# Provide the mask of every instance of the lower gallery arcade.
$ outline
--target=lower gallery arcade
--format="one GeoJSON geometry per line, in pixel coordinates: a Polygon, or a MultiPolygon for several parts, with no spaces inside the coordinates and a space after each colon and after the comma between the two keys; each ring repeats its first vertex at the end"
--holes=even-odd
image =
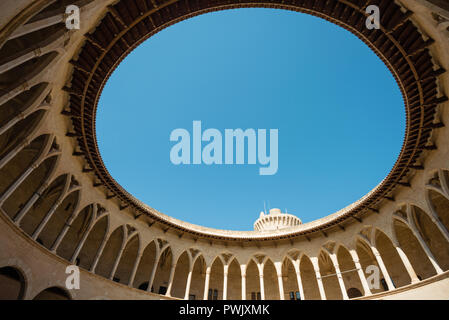
{"type": "MultiPolygon", "coordinates": [[[[129,53],[144,37],[180,20],[196,14],[225,8],[207,1],[160,1],[160,7],[154,9],[147,0],[95,1],[73,0],[86,18],[81,30],[66,30],[61,21],[67,1],[3,0],[6,10],[0,10],[0,241],[0,299],[107,299],[298,300],[397,299],[449,299],[449,127],[449,110],[446,96],[449,76],[449,9],[435,1],[414,0],[392,1],[377,1],[388,14],[383,23],[390,29],[375,36],[360,34],[396,74],[403,93],[407,96],[410,143],[414,159],[405,148],[403,161],[398,161],[398,168],[405,163],[400,180],[393,174],[386,183],[356,203],[322,219],[283,230],[242,232],[218,230],[191,225],[159,213],[141,203],[112,183],[91,150],[95,144],[90,139],[91,111],[100,86],[125,53],[129,53]],[[69,290],[65,288],[66,268],[76,264],[81,270],[80,290],[69,290]],[[396,38],[397,53],[384,34],[396,38]],[[118,29],[110,35],[105,32],[109,27],[118,29]],[[371,280],[377,270],[379,282],[371,280]],[[151,20],[158,27],[152,32],[151,20]]],[[[306,11],[308,2],[317,2],[315,15],[331,18],[356,33],[364,1],[299,1],[291,1],[291,6],[306,11]],[[328,9],[319,9],[321,2],[328,2],[328,9]],[[336,15],[341,10],[348,14],[336,15]]],[[[253,6],[269,6],[262,1],[253,6]]]]}

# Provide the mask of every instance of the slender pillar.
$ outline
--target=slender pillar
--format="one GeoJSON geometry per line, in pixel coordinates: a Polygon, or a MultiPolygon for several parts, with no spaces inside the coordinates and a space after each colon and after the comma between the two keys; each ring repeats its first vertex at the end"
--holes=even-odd
{"type": "Polygon", "coordinates": [[[241,287],[242,293],[241,291],[242,299],[242,300],[246,300],[246,265],[241,265],[241,287]]]}
{"type": "Polygon", "coordinates": [[[44,28],[63,22],[64,16],[66,15],[62,14],[58,14],[58,15],[53,16],[36,21],[22,26],[15,30],[9,38],[9,40],[25,35],[44,28]]]}
{"type": "Polygon", "coordinates": [[[41,77],[44,72],[40,72],[42,73],[37,74],[27,82],[24,82],[22,85],[18,85],[12,89],[11,89],[4,94],[0,96],[0,105],[4,105],[5,104],[19,95],[24,92],[29,90],[32,87],[38,82],[36,78],[41,77]]]}
{"type": "Polygon", "coordinates": [[[191,282],[193,270],[193,266],[191,266],[191,268],[189,270],[188,277],[187,277],[185,293],[184,300],[188,300],[189,298],[191,282]]]}
{"type": "Polygon", "coordinates": [[[133,287],[133,283],[136,275],[137,270],[141,260],[143,253],[143,249],[140,249],[138,253],[137,257],[134,263],[132,271],[128,282],[128,286],[133,287]]]}
{"type": "Polygon", "coordinates": [[[14,182],[0,197],[0,206],[23,182],[40,164],[42,160],[43,159],[39,159],[36,161],[22,173],[20,177],[17,178],[14,182]]]}
{"type": "Polygon", "coordinates": [[[389,290],[394,290],[395,288],[393,283],[389,275],[381,256],[377,249],[373,246],[371,246],[372,251],[375,256],[377,262],[384,276],[388,289],[389,290]]]}
{"type": "Polygon", "coordinates": [[[83,235],[74,252],[70,260],[71,263],[73,264],[78,256],[93,227],[95,224],[95,222],[93,221],[96,215],[97,214],[94,214],[87,230],[83,235]]]}
{"type": "Polygon", "coordinates": [[[246,274],[242,274],[241,283],[241,300],[246,300],[246,274]]]}
{"type": "Polygon", "coordinates": [[[401,248],[398,246],[396,246],[396,249],[402,261],[405,268],[411,279],[411,284],[419,282],[419,278],[417,277],[416,273],[413,268],[408,258],[401,248]]]}
{"type": "Polygon", "coordinates": [[[100,258],[102,254],[107,242],[109,238],[110,234],[107,235],[106,234],[100,247],[98,250],[93,263],[90,269],[91,272],[94,273],[100,258]]]}
{"type": "Polygon", "coordinates": [[[300,273],[300,267],[299,269],[300,264],[299,261],[295,261],[293,264],[295,270],[297,282],[298,287],[301,297],[302,300],[305,300],[304,289],[303,290],[302,279],[300,273]]]}
{"type": "Polygon", "coordinates": [[[24,207],[23,206],[14,218],[14,220],[15,224],[19,225],[24,216],[27,214],[30,209],[41,196],[43,191],[48,187],[47,180],[32,196],[27,202],[24,207]]]}
{"type": "Polygon", "coordinates": [[[46,215],[34,232],[33,231],[32,238],[34,240],[36,240],[42,231],[57,209],[62,203],[66,195],[64,191],[63,191],[58,199],[47,213],[46,215]]]}
{"type": "Polygon", "coordinates": [[[229,266],[228,265],[224,265],[223,280],[223,300],[227,300],[227,295],[228,277],[228,270],[229,266]]]}
{"type": "Polygon", "coordinates": [[[411,222],[409,226],[411,230],[417,239],[420,244],[422,248],[425,252],[427,256],[434,268],[437,274],[441,274],[444,272],[443,271],[439,265],[433,254],[426,243],[425,242],[420,233],[415,223],[414,224],[413,213],[413,208],[409,206],[407,211],[407,215],[408,217],[411,222]]]}
{"type": "Polygon", "coordinates": [[[285,300],[284,287],[283,288],[282,270],[282,262],[278,261],[276,262],[275,263],[275,267],[277,275],[279,291],[280,300],[285,300]]]}
{"type": "Polygon", "coordinates": [[[151,272],[148,284],[147,292],[151,292],[151,289],[154,281],[155,275],[156,274],[159,262],[161,253],[157,252],[160,250],[157,250],[156,254],[156,258],[153,267],[152,272],[151,272]]]}
{"type": "MultiPolygon", "coordinates": [[[[109,279],[111,279],[112,280],[115,274],[119,264],[124,251],[126,247],[126,243],[127,243],[126,239],[124,238],[118,254],[116,258],[112,269],[110,274],[109,279]]],[[[125,237],[125,235],[122,236],[125,237]]]]}
{"type": "Polygon", "coordinates": [[[447,242],[449,242],[449,232],[445,227],[440,220],[435,217],[434,214],[427,215],[435,225],[436,225],[438,229],[441,233],[447,242]]]}
{"type": "Polygon", "coordinates": [[[77,246],[73,255],[70,260],[71,263],[73,264],[78,256],[84,244],[92,229],[92,228],[95,224],[93,220],[94,219],[95,215],[94,216],[92,219],[92,221],[89,226],[88,229],[83,235],[80,241],[77,246]]]}
{"type": "Polygon", "coordinates": [[[30,141],[29,140],[25,138],[24,140],[15,147],[6,155],[0,160],[0,169],[5,165],[21,151],[28,145],[30,144],[30,141]]]}
{"type": "Polygon", "coordinates": [[[321,300],[326,300],[326,297],[324,288],[320,272],[319,267],[318,258],[316,257],[311,257],[310,259],[314,268],[315,273],[316,275],[316,279],[317,281],[320,294],[321,300]]]}
{"type": "Polygon", "coordinates": [[[284,290],[283,285],[282,275],[281,273],[277,273],[278,281],[279,288],[280,300],[285,300],[284,290]]]}
{"type": "Polygon", "coordinates": [[[337,277],[340,287],[343,299],[344,300],[349,300],[349,298],[347,294],[344,282],[339,266],[338,260],[335,254],[330,254],[330,257],[334,266],[336,273],[337,277]]]}
{"type": "Polygon", "coordinates": [[[209,286],[210,279],[211,267],[209,266],[207,266],[206,270],[205,279],[205,283],[203,295],[203,300],[208,300],[208,296],[209,286]]]}
{"type": "Polygon", "coordinates": [[[0,67],[0,74],[10,70],[34,58],[40,57],[50,52],[63,47],[63,42],[67,35],[62,34],[56,37],[56,35],[46,39],[37,44],[34,48],[27,47],[23,50],[17,54],[11,57],[4,63],[0,67]]]}
{"type": "Polygon", "coordinates": [[[43,105],[43,106],[36,108],[29,108],[25,111],[22,112],[18,115],[11,119],[5,124],[0,127],[0,135],[4,133],[15,125],[19,122],[23,120],[31,114],[39,109],[42,110],[47,110],[51,107],[48,105],[43,105]]]}
{"type": "Polygon", "coordinates": [[[265,300],[264,282],[263,270],[262,272],[259,276],[260,282],[261,301],[262,300],[265,300]]]}
{"type": "Polygon", "coordinates": [[[259,264],[257,265],[259,272],[259,282],[260,286],[261,300],[265,300],[264,280],[264,266],[263,264],[259,264]]]}
{"type": "Polygon", "coordinates": [[[166,296],[170,297],[171,295],[171,291],[173,283],[174,276],[176,268],[176,263],[173,263],[171,267],[170,275],[169,277],[168,286],[166,294],[166,296]]]}
{"type": "Polygon", "coordinates": [[[443,273],[443,271],[438,264],[434,256],[427,245],[423,239],[421,235],[415,228],[416,227],[412,227],[412,230],[415,236],[418,240],[421,246],[425,252],[434,268],[438,275],[443,273]]]}
{"type": "Polygon", "coordinates": [[[364,290],[365,296],[370,295],[372,294],[370,289],[368,283],[361,265],[359,261],[359,258],[356,251],[354,250],[350,250],[350,253],[352,257],[354,263],[363,288],[364,290]]]}
{"type": "Polygon", "coordinates": [[[69,229],[72,225],[73,222],[76,218],[80,212],[79,211],[76,215],[74,214],[77,210],[77,208],[75,208],[71,215],[69,219],[64,226],[63,229],[58,236],[53,245],[51,248],[51,251],[56,252],[57,249],[62,241],[62,240],[69,229]]]}
{"type": "MultiPolygon", "coordinates": [[[[439,169],[438,174],[441,184],[443,190],[445,194],[449,194],[449,183],[448,185],[447,181],[445,177],[445,174],[443,169],[439,169]]],[[[449,21],[447,23],[447,27],[445,28],[449,27],[449,21]]]]}
{"type": "Polygon", "coordinates": [[[65,181],[64,187],[63,188],[57,200],[56,201],[47,213],[44,218],[38,226],[31,236],[33,240],[36,240],[37,238],[45,227],[48,222],[53,215],[57,208],[61,205],[67,194],[67,192],[70,186],[70,177],[68,176],[65,181]]]}

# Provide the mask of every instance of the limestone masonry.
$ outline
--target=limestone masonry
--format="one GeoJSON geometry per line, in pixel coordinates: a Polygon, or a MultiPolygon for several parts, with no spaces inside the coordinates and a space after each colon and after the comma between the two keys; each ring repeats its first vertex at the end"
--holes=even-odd
{"type": "MultiPolygon", "coordinates": [[[[449,71],[449,6],[446,0],[266,0],[245,2],[230,0],[0,0],[0,299],[330,299],[449,299],[449,71]],[[394,168],[380,184],[360,200],[337,212],[315,221],[304,223],[294,215],[274,209],[260,215],[254,225],[254,231],[243,232],[213,229],[187,223],[168,216],[140,202],[115,182],[105,167],[98,150],[95,132],[95,116],[99,97],[108,78],[121,61],[138,45],[162,29],[184,19],[212,11],[244,7],[265,7],[293,10],[314,15],[334,23],[351,32],[372,49],[391,71],[403,95],[407,121],[404,144],[394,168]],[[366,29],[366,9],[371,3],[380,7],[380,29],[366,29]],[[71,290],[66,287],[66,268],[72,265],[80,266],[80,290],[71,290]],[[80,8],[80,29],[68,29],[66,9],[70,4],[80,8]],[[372,281],[377,271],[378,281],[372,281]]],[[[328,191],[323,181],[323,199],[328,191]]]]}

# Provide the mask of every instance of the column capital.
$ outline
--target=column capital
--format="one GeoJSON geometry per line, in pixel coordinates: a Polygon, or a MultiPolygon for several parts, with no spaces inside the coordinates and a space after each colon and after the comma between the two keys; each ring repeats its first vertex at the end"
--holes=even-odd
{"type": "Polygon", "coordinates": [[[42,49],[43,48],[40,47],[36,48],[34,51],[33,49],[33,54],[35,57],[39,57],[42,53],[42,49]]]}

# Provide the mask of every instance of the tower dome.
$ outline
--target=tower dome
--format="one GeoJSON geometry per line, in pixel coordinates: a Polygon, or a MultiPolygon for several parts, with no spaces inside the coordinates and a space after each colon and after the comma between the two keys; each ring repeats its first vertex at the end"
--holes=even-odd
{"type": "Polygon", "coordinates": [[[255,221],[254,226],[254,231],[271,231],[289,228],[300,225],[302,222],[299,218],[291,214],[286,213],[282,213],[280,209],[276,208],[272,208],[267,215],[263,212],[260,213],[260,217],[255,221]]]}

